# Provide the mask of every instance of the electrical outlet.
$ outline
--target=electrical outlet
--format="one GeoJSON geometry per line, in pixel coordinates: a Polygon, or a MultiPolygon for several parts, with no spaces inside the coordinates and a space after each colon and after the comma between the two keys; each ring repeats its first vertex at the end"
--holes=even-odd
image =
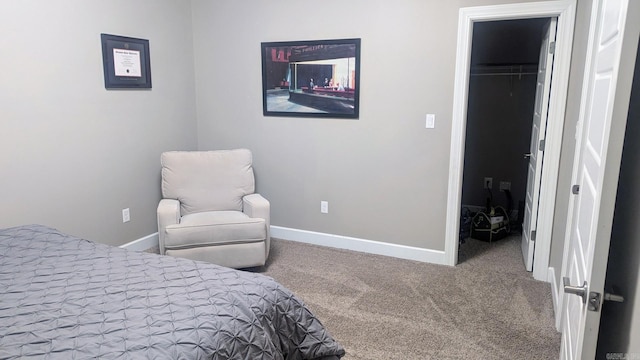
{"type": "Polygon", "coordinates": [[[129,222],[130,220],[130,209],[128,208],[122,210],[122,219],[123,223],[129,222]]]}
{"type": "Polygon", "coordinates": [[[511,182],[507,181],[500,181],[499,190],[502,191],[506,190],[511,191],[511,182]]]}
{"type": "Polygon", "coordinates": [[[484,180],[484,189],[492,189],[492,181],[493,181],[492,177],[485,177],[484,180]]]}
{"type": "Polygon", "coordinates": [[[321,201],[320,209],[321,213],[323,213],[327,214],[328,212],[328,202],[326,201],[321,201]]]}

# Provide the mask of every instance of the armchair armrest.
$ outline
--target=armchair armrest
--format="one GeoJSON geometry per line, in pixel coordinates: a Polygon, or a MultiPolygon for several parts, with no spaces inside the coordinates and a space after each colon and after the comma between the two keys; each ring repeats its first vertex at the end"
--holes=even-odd
{"type": "Polygon", "coordinates": [[[261,218],[265,220],[266,228],[266,255],[268,258],[270,246],[270,202],[259,194],[255,193],[254,194],[250,194],[243,197],[243,213],[250,217],[255,218],[261,218]]]}
{"type": "Polygon", "coordinates": [[[158,232],[159,238],[159,242],[160,254],[164,254],[164,250],[165,230],[167,226],[179,223],[181,218],[180,213],[180,201],[173,199],[162,199],[159,204],[157,210],[158,232]]]}

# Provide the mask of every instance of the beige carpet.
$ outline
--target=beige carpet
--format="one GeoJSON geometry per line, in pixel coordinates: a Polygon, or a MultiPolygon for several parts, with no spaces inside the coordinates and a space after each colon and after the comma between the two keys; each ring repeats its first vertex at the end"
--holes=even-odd
{"type": "Polygon", "coordinates": [[[524,269],[518,238],[513,237],[489,244],[471,239],[461,247],[460,264],[453,268],[274,239],[269,261],[265,267],[253,270],[273,277],[298,295],[321,320],[335,338],[346,348],[346,360],[365,359],[558,359],[560,346],[560,334],[555,331],[550,285],[533,279],[524,269]]]}
{"type": "MultiPolygon", "coordinates": [[[[460,247],[459,266],[448,267],[274,239],[269,260],[265,267],[250,270],[271,276],[294,292],[320,319],[330,332],[346,349],[345,360],[430,359],[557,359],[560,351],[560,334],[555,330],[550,284],[533,280],[531,273],[525,272],[520,249],[519,236],[490,243],[470,239],[460,247]]],[[[158,253],[158,248],[147,250],[158,253]]]]}

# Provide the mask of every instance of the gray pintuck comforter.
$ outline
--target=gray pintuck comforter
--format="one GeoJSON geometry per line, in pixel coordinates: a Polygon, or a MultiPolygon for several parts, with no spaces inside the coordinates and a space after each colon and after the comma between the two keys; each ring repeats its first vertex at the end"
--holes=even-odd
{"type": "Polygon", "coordinates": [[[148,359],[337,359],[344,354],[344,350],[327,332],[315,316],[288,290],[269,277],[188,260],[126,250],[68,236],[48,227],[32,225],[0,230],[0,359],[46,358],[53,359],[119,358],[148,359]]]}

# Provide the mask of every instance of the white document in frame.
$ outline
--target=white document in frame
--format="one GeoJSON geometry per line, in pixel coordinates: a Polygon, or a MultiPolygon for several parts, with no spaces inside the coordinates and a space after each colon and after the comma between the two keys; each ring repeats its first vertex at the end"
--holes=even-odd
{"type": "Polygon", "coordinates": [[[140,55],[140,51],[131,50],[125,49],[120,49],[114,48],[113,50],[114,68],[116,76],[133,77],[142,77],[141,68],[140,55]]]}

